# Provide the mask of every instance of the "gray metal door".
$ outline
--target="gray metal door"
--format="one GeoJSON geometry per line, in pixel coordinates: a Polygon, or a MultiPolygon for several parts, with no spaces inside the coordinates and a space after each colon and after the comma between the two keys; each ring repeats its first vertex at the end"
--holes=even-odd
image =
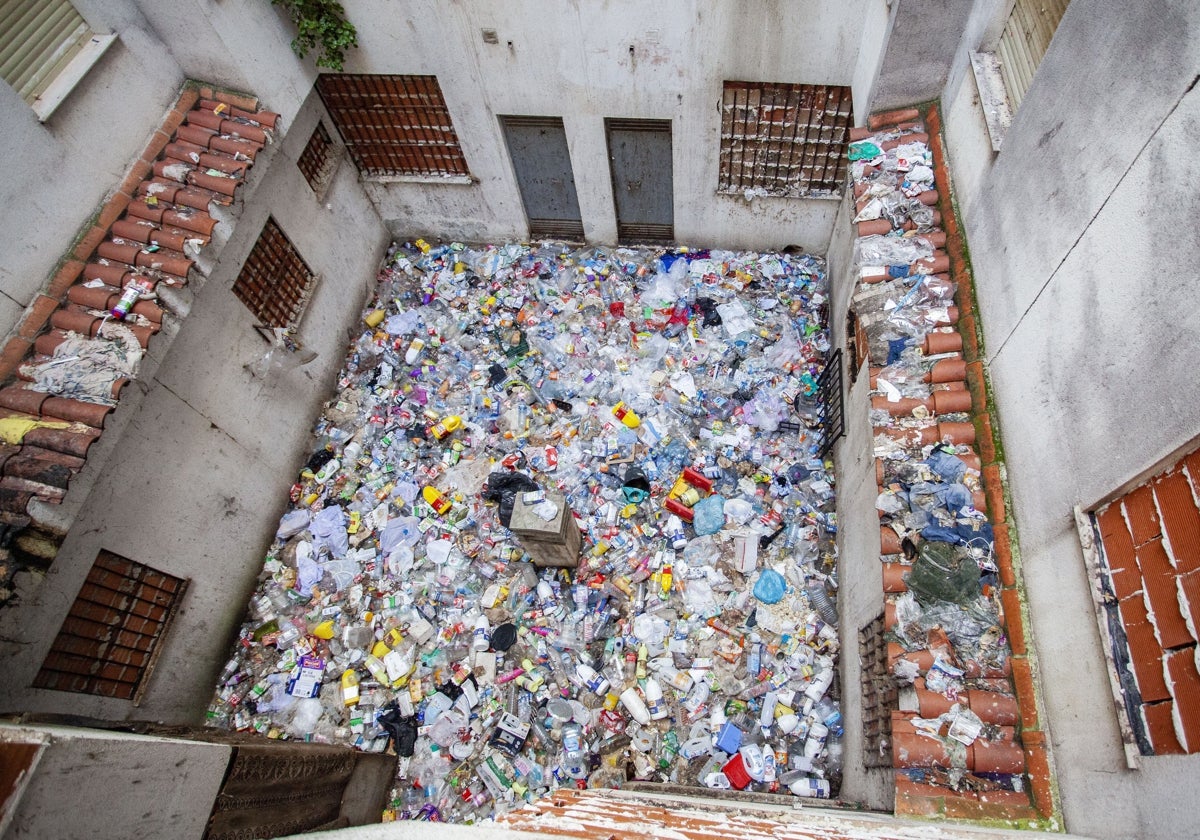
{"type": "Polygon", "coordinates": [[[513,164],[532,237],[556,238],[583,241],[583,229],[569,153],[562,119],[557,117],[502,116],[500,120],[513,164]]]}
{"type": "Polygon", "coordinates": [[[673,223],[673,189],[671,124],[669,120],[605,119],[617,222],[618,239],[620,243],[669,242],[674,238],[673,223]]]}

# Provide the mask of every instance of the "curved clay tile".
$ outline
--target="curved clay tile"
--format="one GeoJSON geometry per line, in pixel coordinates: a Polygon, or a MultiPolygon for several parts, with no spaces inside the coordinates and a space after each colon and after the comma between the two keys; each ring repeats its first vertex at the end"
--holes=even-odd
{"type": "Polygon", "coordinates": [[[14,385],[0,389],[0,407],[30,415],[36,417],[41,416],[44,402],[48,399],[49,395],[44,393],[14,385]]]}
{"type": "Polygon", "coordinates": [[[100,435],[100,431],[79,424],[69,429],[62,430],[41,428],[35,429],[26,434],[24,442],[33,445],[38,446],[82,458],[86,458],[89,447],[100,435]]]}
{"type": "Polygon", "coordinates": [[[93,428],[102,429],[106,419],[113,410],[112,406],[61,397],[49,397],[42,406],[43,413],[70,422],[82,423],[93,428]]]}

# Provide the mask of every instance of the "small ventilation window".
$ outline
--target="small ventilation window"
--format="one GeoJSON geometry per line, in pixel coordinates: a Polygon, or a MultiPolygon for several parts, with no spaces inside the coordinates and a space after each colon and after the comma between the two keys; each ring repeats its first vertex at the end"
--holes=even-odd
{"type": "Polygon", "coordinates": [[[846,176],[848,135],[852,117],[851,89],[847,86],[788,84],[725,81],[723,90],[721,144],[718,192],[792,198],[839,196],[846,176]]]}
{"type": "Polygon", "coordinates": [[[65,620],[34,682],[35,688],[84,693],[138,702],[166,631],[187,586],[187,581],[155,570],[105,550],[101,550],[65,620]]]}
{"type": "Polygon", "coordinates": [[[317,278],[298,253],[293,245],[273,218],[269,218],[258,240],[252,249],[233,287],[233,293],[260,319],[262,326],[292,330],[299,324],[313,292],[317,278]]]}
{"type": "Polygon", "coordinates": [[[333,144],[329,133],[322,122],[318,122],[297,162],[298,167],[319,200],[323,197],[336,170],[338,161],[337,149],[333,144]]]}
{"type": "Polygon", "coordinates": [[[468,176],[467,165],[436,76],[348,74],[321,74],[318,79],[317,90],[359,171],[365,176],[468,176]]]}
{"type": "Polygon", "coordinates": [[[896,684],[888,668],[888,656],[883,613],[859,630],[860,673],[863,723],[863,757],[865,767],[892,767],[891,713],[898,708],[898,693],[896,684]]]}

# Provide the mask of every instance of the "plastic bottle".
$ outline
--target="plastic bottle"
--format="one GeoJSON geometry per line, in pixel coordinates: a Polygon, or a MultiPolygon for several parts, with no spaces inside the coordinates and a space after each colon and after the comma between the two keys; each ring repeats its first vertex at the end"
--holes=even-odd
{"type": "Polygon", "coordinates": [[[327,462],[315,475],[315,481],[322,485],[328,482],[341,468],[341,460],[334,458],[327,462]]]}
{"type": "Polygon", "coordinates": [[[582,662],[577,664],[576,669],[576,673],[581,683],[598,696],[603,697],[607,692],[610,686],[609,682],[605,677],[590,666],[582,662]]]}
{"type": "Polygon", "coordinates": [[[626,426],[631,429],[636,429],[641,425],[641,421],[638,415],[621,400],[612,407],[612,414],[626,426]]]}
{"type": "Polygon", "coordinates": [[[438,441],[442,440],[463,426],[463,421],[461,417],[457,415],[448,415],[437,422],[430,428],[430,432],[438,441]]]}
{"type": "Polygon", "coordinates": [[[644,726],[649,724],[651,719],[649,710],[635,687],[631,685],[620,694],[620,701],[635,721],[644,726]]]}
{"type": "Polygon", "coordinates": [[[365,657],[364,664],[375,680],[381,685],[385,686],[390,685],[386,668],[380,659],[372,654],[365,657]]]}
{"type": "Polygon", "coordinates": [[[441,491],[434,487],[430,486],[425,486],[422,490],[422,497],[433,509],[439,516],[443,515],[451,509],[452,503],[441,491]]]}
{"type": "Polygon", "coordinates": [[[651,720],[660,720],[667,717],[669,710],[664,700],[662,688],[654,677],[648,677],[644,687],[644,692],[649,715],[651,720]]]}
{"type": "Polygon", "coordinates": [[[357,704],[360,698],[359,684],[360,682],[357,672],[353,669],[348,669],[343,672],[341,679],[341,688],[344,706],[353,706],[357,704]]]}
{"type": "Polygon", "coordinates": [[[480,615],[475,621],[472,634],[472,649],[476,651],[486,651],[490,646],[490,623],[486,615],[480,615]]]}

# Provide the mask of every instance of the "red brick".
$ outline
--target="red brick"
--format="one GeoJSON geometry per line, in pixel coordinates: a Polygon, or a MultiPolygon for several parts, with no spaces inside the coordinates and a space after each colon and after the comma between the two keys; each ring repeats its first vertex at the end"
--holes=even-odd
{"type": "Polygon", "coordinates": [[[982,474],[987,500],[989,519],[994,525],[1006,522],[1006,508],[1003,495],[1004,488],[1002,472],[999,466],[994,463],[983,467],[982,474]]]}
{"type": "Polygon", "coordinates": [[[108,228],[95,223],[78,241],[73,251],[73,255],[77,260],[88,261],[95,251],[108,235],[108,228]]]}
{"type": "Polygon", "coordinates": [[[994,560],[998,569],[1002,585],[1008,587],[1014,586],[1016,582],[1015,568],[1010,535],[1008,525],[999,525],[994,528],[994,560]]]}
{"type": "Polygon", "coordinates": [[[1200,513],[1187,476],[1178,470],[1152,481],[1158,509],[1162,517],[1163,527],[1170,545],[1170,558],[1179,571],[1185,572],[1200,568],[1200,513]]]}
{"type": "Polygon", "coordinates": [[[60,305],[59,301],[51,297],[40,294],[35,299],[33,303],[27,310],[18,330],[18,336],[31,341],[45,329],[51,315],[60,305]]]}
{"type": "Polygon", "coordinates": [[[118,220],[128,207],[131,197],[120,193],[115,193],[105,203],[101,210],[96,222],[97,226],[104,228],[106,232],[118,220]]]}
{"type": "Polygon", "coordinates": [[[1155,633],[1153,625],[1148,622],[1125,624],[1125,629],[1129,644],[1131,661],[1143,702],[1155,702],[1169,699],[1171,695],[1167,687],[1163,672],[1163,651],[1155,633]]]}
{"type": "Polygon", "coordinates": [[[1021,611],[1020,594],[1018,590],[1011,588],[1002,590],[1001,597],[1004,613],[1004,626],[1013,655],[1023,655],[1027,653],[1026,642],[1021,611]]]}
{"type": "Polygon", "coordinates": [[[1200,497],[1200,448],[1186,456],[1181,460],[1180,465],[1188,475],[1190,479],[1194,493],[1200,497]]]}
{"type": "Polygon", "coordinates": [[[1013,684],[1020,710],[1022,729],[1035,729],[1038,725],[1036,698],[1031,661],[1024,657],[1011,657],[1013,684]]]}
{"type": "Polygon", "coordinates": [[[82,260],[68,259],[62,263],[49,283],[46,294],[50,297],[62,302],[70,288],[79,278],[85,265],[82,260]]]}
{"type": "Polygon", "coordinates": [[[997,451],[995,443],[997,434],[990,413],[981,413],[976,416],[977,433],[976,438],[981,461],[985,465],[997,463],[997,451]]]}
{"type": "Polygon", "coordinates": [[[1178,588],[1181,608],[1190,631],[1194,637],[1200,634],[1200,569],[1179,576],[1176,581],[1178,588]]]}
{"type": "Polygon", "coordinates": [[[1156,755],[1171,754],[1180,754],[1185,752],[1176,735],[1173,716],[1174,704],[1171,700],[1150,704],[1144,704],[1141,708],[1146,724],[1147,733],[1156,755]]]}
{"type": "Polygon", "coordinates": [[[966,368],[966,383],[971,394],[973,403],[978,408],[983,409],[987,404],[986,382],[983,362],[978,360],[969,361],[966,368]]]}
{"type": "Polygon", "coordinates": [[[1149,623],[1149,615],[1145,600],[1144,593],[1139,591],[1119,601],[1118,606],[1122,623],[1127,626],[1132,624],[1149,623]]]}
{"type": "Polygon", "coordinates": [[[1113,503],[1102,509],[1097,515],[1106,561],[1112,575],[1114,590],[1118,599],[1123,599],[1141,589],[1141,576],[1137,565],[1134,545],[1125,520],[1121,504],[1113,503]]]}
{"type": "Polygon", "coordinates": [[[6,380],[16,371],[17,367],[30,351],[31,347],[31,342],[18,336],[9,339],[0,353],[0,381],[6,380]]]}
{"type": "Polygon", "coordinates": [[[969,363],[980,359],[980,348],[978,339],[976,318],[973,313],[963,312],[960,305],[960,318],[957,326],[962,338],[962,350],[964,359],[969,363]]]}
{"type": "Polygon", "coordinates": [[[1161,538],[1156,538],[1138,547],[1136,552],[1151,613],[1150,620],[1154,626],[1161,646],[1165,649],[1171,649],[1194,642],[1182,613],[1178,598],[1175,571],[1168,558],[1161,538]]]}
{"type": "Polygon", "coordinates": [[[970,820],[979,820],[984,818],[984,809],[978,798],[977,794],[965,792],[950,792],[945,799],[944,815],[950,818],[970,820]]]}
{"type": "Polygon", "coordinates": [[[1175,711],[1181,743],[1188,752],[1200,752],[1200,674],[1197,670],[1195,648],[1189,648],[1168,653],[1165,662],[1167,672],[1170,676],[1175,705],[1175,711]]]}
{"type": "Polygon", "coordinates": [[[1161,535],[1161,526],[1151,487],[1147,485],[1142,485],[1127,494],[1122,502],[1134,544],[1138,546],[1161,535]]]}
{"type": "Polygon", "coordinates": [[[1025,757],[1027,772],[1030,782],[1030,791],[1033,804],[1043,816],[1050,816],[1054,813],[1053,788],[1048,755],[1044,745],[1039,743],[1032,744],[1025,743],[1025,757]]]}
{"type": "Polygon", "coordinates": [[[120,186],[118,192],[132,199],[137,193],[138,188],[142,182],[152,175],[152,164],[146,161],[138,159],[133,165],[120,186]]]}
{"type": "Polygon", "coordinates": [[[979,797],[983,819],[1011,821],[1026,820],[1036,820],[1039,816],[1037,810],[1032,806],[1029,793],[1003,790],[981,791],[979,797]]]}
{"type": "Polygon", "coordinates": [[[874,130],[920,119],[920,113],[917,109],[906,108],[872,114],[868,118],[867,123],[868,127],[874,130]]]}
{"type": "Polygon", "coordinates": [[[157,130],[145,148],[141,156],[141,160],[152,163],[158,159],[172,138],[165,132],[157,130]]]}

